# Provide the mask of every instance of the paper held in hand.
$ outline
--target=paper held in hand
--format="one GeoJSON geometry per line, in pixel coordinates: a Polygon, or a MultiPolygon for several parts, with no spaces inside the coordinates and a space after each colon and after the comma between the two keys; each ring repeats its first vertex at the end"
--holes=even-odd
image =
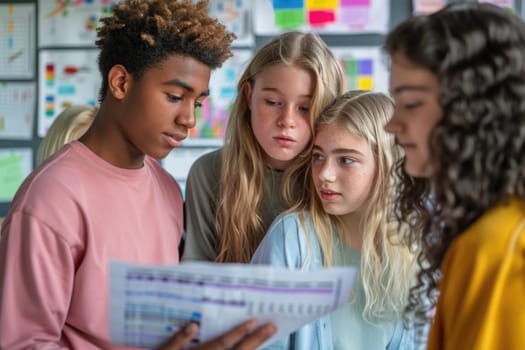
{"type": "Polygon", "coordinates": [[[333,311],[348,301],[356,272],[354,268],[340,267],[308,271],[279,268],[263,265],[235,264],[224,264],[205,262],[184,262],[178,265],[161,266],[141,265],[112,262],[110,276],[110,338],[113,343],[135,347],[155,348],[166,340],[176,331],[191,321],[199,322],[200,326],[199,338],[192,343],[197,344],[212,339],[248,319],[257,318],[261,324],[271,320],[279,330],[266,344],[291,333],[301,327],[333,311]]]}

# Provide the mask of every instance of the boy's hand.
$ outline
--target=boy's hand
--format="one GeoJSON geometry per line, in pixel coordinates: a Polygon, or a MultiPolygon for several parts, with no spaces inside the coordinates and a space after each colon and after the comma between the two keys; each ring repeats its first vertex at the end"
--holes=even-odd
{"type": "MultiPolygon", "coordinates": [[[[212,340],[198,346],[192,347],[192,350],[224,350],[228,349],[239,350],[252,350],[261,345],[276,332],[276,327],[272,324],[268,323],[256,329],[257,320],[250,320],[242,324],[212,340]]],[[[174,334],[172,338],[157,350],[180,350],[195,337],[198,331],[198,325],[191,322],[188,326],[174,334]]]]}

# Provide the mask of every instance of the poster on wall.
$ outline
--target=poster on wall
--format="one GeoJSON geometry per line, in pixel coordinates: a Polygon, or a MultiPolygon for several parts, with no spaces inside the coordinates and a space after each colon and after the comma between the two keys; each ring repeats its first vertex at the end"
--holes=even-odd
{"type": "Polygon", "coordinates": [[[196,116],[196,127],[190,130],[189,138],[182,143],[186,146],[220,146],[224,135],[226,124],[232,105],[237,94],[237,83],[239,78],[252,55],[250,50],[238,50],[233,50],[234,56],[229,59],[218,69],[212,72],[209,86],[210,94],[204,101],[201,108],[197,109],[196,116]]]}
{"type": "Polygon", "coordinates": [[[95,46],[96,32],[101,17],[110,15],[113,7],[117,1],[115,0],[38,0],[39,12],[38,20],[39,36],[38,46],[41,48],[45,47],[70,46],[95,46]]]}
{"type": "Polygon", "coordinates": [[[210,15],[218,19],[221,23],[225,25],[228,30],[234,33],[237,37],[233,43],[233,46],[252,46],[254,43],[254,39],[252,21],[252,8],[254,1],[252,0],[209,0],[208,9],[210,15]]]}
{"type": "Polygon", "coordinates": [[[347,90],[370,90],[388,93],[388,70],[380,47],[330,47],[341,64],[345,73],[346,77],[347,90]]]}
{"type": "Polygon", "coordinates": [[[274,35],[280,32],[291,30],[312,31],[324,34],[381,33],[387,33],[389,23],[390,1],[386,0],[262,0],[254,2],[255,23],[254,30],[257,35],[274,35]]]}
{"type": "Polygon", "coordinates": [[[94,49],[71,49],[67,50],[41,50],[39,53],[39,72],[38,119],[38,136],[43,137],[46,133],[51,124],[58,114],[68,107],[75,104],[95,106],[97,103],[98,93],[101,83],[101,79],[97,64],[98,50],[94,49]]]}
{"type": "MultiPolygon", "coordinates": [[[[96,39],[96,30],[99,25],[99,18],[110,15],[117,0],[39,0],[39,29],[41,34],[39,40],[39,47],[74,46],[93,46],[96,39]],[[66,27],[70,30],[64,31],[60,29],[66,27]]],[[[253,46],[254,39],[251,20],[252,0],[209,0],[208,9],[211,16],[215,17],[237,36],[233,46],[253,46]]]]}
{"type": "Polygon", "coordinates": [[[0,202],[10,202],[25,178],[29,175],[32,170],[33,156],[32,150],[29,148],[4,148],[0,150],[0,202]]]}
{"type": "Polygon", "coordinates": [[[35,31],[35,6],[32,4],[0,4],[0,79],[34,78],[34,61],[35,57],[34,53],[35,31]]]}
{"type": "Polygon", "coordinates": [[[13,139],[30,140],[32,137],[36,99],[36,83],[32,82],[8,82],[4,81],[0,83],[0,139],[13,139]]]}

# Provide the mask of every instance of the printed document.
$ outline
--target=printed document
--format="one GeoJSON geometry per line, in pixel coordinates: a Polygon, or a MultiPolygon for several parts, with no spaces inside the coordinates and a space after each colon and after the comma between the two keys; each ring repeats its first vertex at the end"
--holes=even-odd
{"type": "Polygon", "coordinates": [[[338,267],[314,270],[293,270],[262,265],[236,264],[223,264],[207,262],[183,262],[177,265],[151,266],[112,262],[110,274],[110,298],[109,302],[110,338],[113,343],[135,347],[156,348],[180,328],[193,321],[200,325],[199,334],[191,343],[197,345],[216,337],[251,318],[256,318],[260,324],[272,321],[279,331],[267,341],[266,345],[335,310],[350,300],[351,289],[357,271],[350,267],[338,267]]]}

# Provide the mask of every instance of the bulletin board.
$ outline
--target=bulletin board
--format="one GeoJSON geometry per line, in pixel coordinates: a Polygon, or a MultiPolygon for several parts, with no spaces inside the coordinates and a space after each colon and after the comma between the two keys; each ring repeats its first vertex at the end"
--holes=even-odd
{"type": "MultiPolygon", "coordinates": [[[[109,14],[117,0],[10,0],[0,3],[0,217],[5,216],[14,190],[35,165],[34,155],[50,123],[65,106],[74,103],[93,104],[97,102],[100,79],[97,67],[95,41],[99,18],[109,14]]],[[[237,35],[233,44],[235,56],[213,73],[210,83],[210,97],[198,114],[197,126],[182,146],[166,158],[162,165],[183,185],[190,165],[199,156],[221,146],[228,113],[236,93],[236,85],[239,75],[251,54],[279,33],[290,29],[317,32],[332,49],[341,62],[347,78],[347,88],[371,89],[387,92],[388,71],[380,49],[387,31],[413,13],[415,9],[431,11],[449,1],[423,0],[209,0],[209,12],[237,35]]],[[[508,7],[525,18],[525,11],[522,0],[491,0],[497,5],[508,7]]]]}
{"type": "Polygon", "coordinates": [[[33,78],[34,74],[35,40],[35,13],[36,9],[34,4],[14,4],[0,4],[0,80],[5,79],[33,78]]]}
{"type": "Polygon", "coordinates": [[[27,82],[12,82],[4,81],[0,83],[0,139],[13,140],[19,139],[22,140],[31,140],[33,136],[34,113],[36,97],[36,83],[31,81],[27,82]]]}
{"type": "Polygon", "coordinates": [[[97,96],[101,83],[101,79],[97,64],[98,50],[94,49],[71,49],[67,50],[59,49],[44,49],[39,51],[39,71],[38,84],[39,88],[38,105],[38,136],[43,137],[54,120],[63,110],[72,105],[88,105],[95,106],[97,103],[97,96]]]}
{"type": "Polygon", "coordinates": [[[38,0],[39,12],[38,24],[39,32],[39,40],[38,45],[40,48],[49,47],[71,47],[88,46],[95,47],[96,31],[100,18],[111,14],[111,10],[116,2],[115,0],[38,0]]]}
{"type": "Polygon", "coordinates": [[[345,73],[347,90],[373,90],[388,93],[388,69],[380,46],[374,46],[367,47],[361,46],[340,46],[336,47],[332,46],[331,49],[336,57],[339,61],[345,73]]]}
{"type": "Polygon", "coordinates": [[[385,0],[261,0],[254,2],[256,15],[254,31],[259,35],[274,35],[280,32],[288,30],[315,31],[322,34],[338,34],[347,35],[353,33],[386,33],[388,29],[390,13],[390,1],[385,0]]]}
{"type": "Polygon", "coordinates": [[[211,0],[208,7],[209,13],[225,25],[227,29],[235,34],[236,38],[233,44],[235,47],[248,46],[252,46],[254,43],[254,34],[252,28],[252,14],[253,0],[211,0]]]}
{"type": "Polygon", "coordinates": [[[225,62],[222,67],[212,72],[209,87],[210,93],[209,97],[205,99],[201,108],[196,111],[196,127],[190,130],[189,138],[183,142],[183,146],[198,146],[221,145],[225,130],[228,117],[237,94],[237,83],[239,78],[252,55],[252,50],[241,50],[237,49],[233,50],[234,56],[225,62]]]}

